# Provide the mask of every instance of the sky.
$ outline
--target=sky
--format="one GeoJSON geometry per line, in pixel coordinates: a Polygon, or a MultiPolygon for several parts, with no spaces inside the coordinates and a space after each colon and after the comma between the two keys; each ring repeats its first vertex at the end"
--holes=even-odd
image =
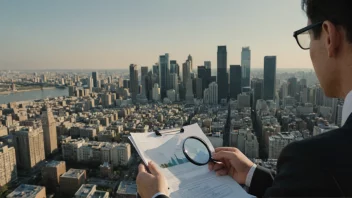
{"type": "Polygon", "coordinates": [[[170,60],[176,60],[180,65],[186,60],[188,55],[192,55],[195,66],[203,65],[204,61],[211,60],[213,69],[216,65],[217,46],[226,44],[228,55],[228,65],[240,64],[241,50],[243,46],[250,46],[252,54],[252,67],[263,68],[264,56],[269,55],[277,55],[277,68],[310,68],[311,64],[308,51],[300,50],[293,36],[294,31],[306,26],[307,22],[305,14],[301,9],[301,0],[158,0],[58,0],[54,1],[40,0],[1,0],[0,5],[0,69],[125,69],[132,63],[142,66],[151,66],[158,61],[159,55],[170,53],[170,60]]]}

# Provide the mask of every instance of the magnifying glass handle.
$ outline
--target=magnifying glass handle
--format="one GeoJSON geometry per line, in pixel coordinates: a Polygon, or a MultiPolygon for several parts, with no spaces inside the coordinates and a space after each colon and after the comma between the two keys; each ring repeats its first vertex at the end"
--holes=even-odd
{"type": "Polygon", "coordinates": [[[213,159],[214,158],[210,158],[212,162],[217,163],[221,162],[221,161],[213,159]]]}

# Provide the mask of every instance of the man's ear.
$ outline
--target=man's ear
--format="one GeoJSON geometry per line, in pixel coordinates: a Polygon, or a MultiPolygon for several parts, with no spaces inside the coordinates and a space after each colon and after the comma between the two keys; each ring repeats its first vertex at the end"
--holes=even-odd
{"type": "Polygon", "coordinates": [[[328,55],[330,58],[335,56],[339,46],[341,45],[342,37],[336,26],[337,25],[335,25],[329,21],[325,21],[322,26],[322,32],[321,39],[323,39],[325,47],[327,51],[328,55]]]}

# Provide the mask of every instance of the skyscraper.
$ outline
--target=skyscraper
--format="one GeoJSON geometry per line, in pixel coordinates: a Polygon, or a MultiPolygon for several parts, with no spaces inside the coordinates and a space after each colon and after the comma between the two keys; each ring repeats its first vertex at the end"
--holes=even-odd
{"type": "Polygon", "coordinates": [[[9,147],[1,142],[0,143],[0,186],[3,186],[7,184],[11,181],[13,181],[17,179],[17,174],[16,155],[15,148],[13,147],[9,147]]]}
{"type": "Polygon", "coordinates": [[[228,95],[228,83],[227,64],[227,51],[226,46],[218,46],[217,57],[217,83],[220,88],[219,90],[218,88],[218,97],[219,101],[222,99],[227,99],[228,95]]]}
{"type": "Polygon", "coordinates": [[[218,86],[216,82],[213,82],[209,84],[209,88],[208,88],[204,90],[204,94],[203,99],[204,97],[204,103],[207,104],[218,104],[218,86]]]}
{"type": "Polygon", "coordinates": [[[171,75],[170,73],[170,89],[176,90],[175,91],[175,92],[176,98],[179,93],[178,77],[179,76],[175,73],[172,73],[171,75]]]}
{"type": "Polygon", "coordinates": [[[16,159],[18,167],[29,170],[30,169],[34,167],[45,159],[44,143],[43,132],[42,128],[38,128],[34,129],[30,127],[28,128],[23,128],[20,130],[13,133],[13,143],[16,151],[20,151],[16,153],[16,159]]]}
{"type": "Polygon", "coordinates": [[[56,152],[57,152],[57,139],[56,122],[50,107],[43,106],[42,111],[42,124],[44,136],[44,141],[45,155],[48,156],[53,153],[56,152]]]}
{"type": "Polygon", "coordinates": [[[191,55],[189,55],[187,61],[189,61],[190,65],[190,72],[193,73],[193,59],[191,55]]]}
{"type": "Polygon", "coordinates": [[[186,92],[186,102],[189,104],[193,104],[194,102],[193,86],[191,77],[189,76],[187,81],[186,92]]]}
{"type": "Polygon", "coordinates": [[[159,75],[159,63],[155,63],[157,64],[153,65],[153,74],[159,75]]]}
{"type": "Polygon", "coordinates": [[[265,56],[264,59],[264,99],[267,100],[275,100],[276,84],[276,56],[265,56]]]}
{"type": "Polygon", "coordinates": [[[263,79],[254,78],[252,81],[251,85],[253,90],[253,103],[252,108],[255,109],[257,101],[260,99],[263,99],[264,84],[263,79]]]}
{"type": "Polygon", "coordinates": [[[182,75],[183,75],[182,78],[184,87],[187,87],[187,81],[191,75],[191,62],[187,60],[184,64],[183,62],[182,75]]]}
{"type": "Polygon", "coordinates": [[[198,66],[197,72],[198,74],[198,79],[199,77],[202,81],[202,92],[207,88],[206,85],[206,83],[207,85],[209,80],[208,77],[206,75],[206,71],[207,73],[205,66],[198,66]]]}
{"type": "Polygon", "coordinates": [[[136,100],[136,99],[138,92],[138,69],[137,65],[133,64],[131,64],[130,67],[130,92],[132,96],[132,101],[135,102],[136,100]]]}
{"type": "Polygon", "coordinates": [[[141,68],[141,80],[142,90],[141,94],[142,96],[146,96],[146,88],[145,79],[148,74],[148,67],[146,66],[142,67],[141,68]]]}
{"type": "Polygon", "coordinates": [[[251,64],[251,52],[250,47],[243,47],[242,49],[241,56],[242,74],[242,85],[243,87],[247,87],[250,86],[250,74],[251,68],[250,70],[251,64]]]}
{"type": "Polygon", "coordinates": [[[211,61],[204,61],[204,65],[206,69],[211,69],[211,61]]]}
{"type": "Polygon", "coordinates": [[[168,82],[170,71],[170,66],[169,55],[167,52],[165,55],[161,55],[159,58],[159,71],[160,69],[159,76],[159,81],[161,96],[162,100],[165,96],[166,98],[166,92],[168,88],[169,84],[168,82]]]}
{"type": "Polygon", "coordinates": [[[92,72],[93,81],[94,87],[98,87],[98,79],[99,81],[98,76],[98,72],[92,72]]]}
{"type": "Polygon", "coordinates": [[[293,77],[291,78],[289,78],[288,81],[288,95],[294,98],[295,98],[298,90],[297,89],[297,78],[293,77]]]}
{"type": "Polygon", "coordinates": [[[176,69],[177,61],[175,60],[171,60],[170,63],[170,74],[175,73],[176,73],[176,69]]]}
{"type": "Polygon", "coordinates": [[[236,99],[237,97],[241,92],[242,88],[242,75],[241,66],[239,65],[231,65],[230,68],[230,97],[236,99]]]}

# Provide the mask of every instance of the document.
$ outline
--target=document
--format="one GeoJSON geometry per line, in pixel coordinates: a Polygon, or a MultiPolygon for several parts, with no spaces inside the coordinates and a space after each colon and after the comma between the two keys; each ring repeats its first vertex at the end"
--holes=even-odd
{"type": "Polygon", "coordinates": [[[148,133],[131,133],[130,140],[146,165],[151,160],[157,164],[159,169],[166,177],[169,187],[170,197],[175,198],[193,198],[197,197],[212,198],[231,198],[236,197],[245,198],[254,196],[250,195],[235,181],[229,176],[216,176],[215,172],[208,170],[208,166],[198,166],[188,161],[183,152],[183,143],[186,138],[191,136],[195,136],[205,141],[211,151],[214,151],[212,144],[202,131],[198,124],[192,124],[194,125],[184,126],[184,133],[177,132],[167,133],[163,133],[162,136],[157,136],[154,132],[148,133]]]}

